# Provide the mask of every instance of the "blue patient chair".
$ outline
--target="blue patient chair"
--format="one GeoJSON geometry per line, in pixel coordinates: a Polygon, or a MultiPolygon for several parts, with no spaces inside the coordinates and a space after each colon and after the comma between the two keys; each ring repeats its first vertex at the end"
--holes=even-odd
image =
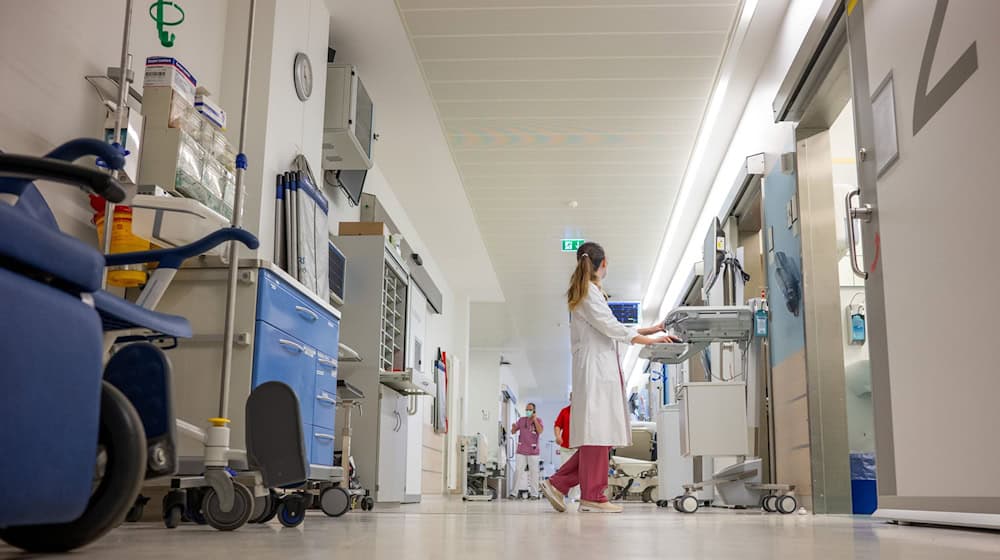
{"type": "Polygon", "coordinates": [[[84,156],[97,156],[109,170],[121,169],[125,163],[119,148],[97,140],[81,139],[63,144],[43,158],[0,153],[0,226],[0,501],[0,539],[31,552],[60,552],[86,545],[121,523],[137,498],[143,479],[172,475],[176,468],[175,420],[170,405],[170,367],[161,350],[143,339],[191,337],[191,327],[186,319],[145,308],[101,290],[104,267],[157,261],[159,269],[176,269],[183,262],[231,239],[256,249],[258,240],[245,230],[226,228],[184,247],[105,256],[92,247],[60,231],[53,214],[32,181],[38,179],[72,185],[116,203],[125,200],[125,190],[105,171],[71,163],[84,156]],[[105,361],[113,342],[131,342],[105,361]]]}

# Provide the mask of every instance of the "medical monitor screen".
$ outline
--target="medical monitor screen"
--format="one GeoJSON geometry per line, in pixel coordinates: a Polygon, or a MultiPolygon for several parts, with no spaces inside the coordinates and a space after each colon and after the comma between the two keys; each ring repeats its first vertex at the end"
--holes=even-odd
{"type": "Polygon", "coordinates": [[[337,180],[340,186],[348,197],[353,205],[358,206],[366,177],[367,170],[348,170],[344,169],[337,172],[337,180]]]}
{"type": "Polygon", "coordinates": [[[618,321],[626,325],[637,325],[639,322],[639,302],[620,302],[610,301],[608,304],[618,321]]]}

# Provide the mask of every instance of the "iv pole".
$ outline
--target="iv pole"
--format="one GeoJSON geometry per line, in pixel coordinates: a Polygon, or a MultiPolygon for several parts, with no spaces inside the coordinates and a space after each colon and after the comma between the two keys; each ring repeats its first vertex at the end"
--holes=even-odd
{"type": "MultiPolygon", "coordinates": [[[[121,143],[121,131],[127,114],[127,98],[129,90],[129,79],[128,74],[130,67],[130,45],[133,9],[133,0],[126,0],[125,15],[120,63],[118,99],[115,115],[115,125],[113,143],[121,143]]],[[[114,219],[115,203],[106,200],[105,207],[102,250],[105,255],[110,254],[112,232],[114,219]]],[[[107,267],[103,267],[102,272],[102,289],[107,288],[107,267]]],[[[117,170],[112,172],[113,177],[118,178],[121,172],[117,170]]]]}

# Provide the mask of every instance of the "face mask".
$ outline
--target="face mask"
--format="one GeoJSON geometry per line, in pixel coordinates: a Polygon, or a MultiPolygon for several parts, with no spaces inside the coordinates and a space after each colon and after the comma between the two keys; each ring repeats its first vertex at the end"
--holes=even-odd
{"type": "Polygon", "coordinates": [[[535,412],[531,410],[527,410],[526,413],[526,417],[532,417],[534,413],[535,412]]]}

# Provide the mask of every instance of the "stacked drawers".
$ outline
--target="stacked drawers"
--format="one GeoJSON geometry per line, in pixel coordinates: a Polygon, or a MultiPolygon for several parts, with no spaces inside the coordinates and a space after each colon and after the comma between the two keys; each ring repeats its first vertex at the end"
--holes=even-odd
{"type": "Polygon", "coordinates": [[[270,381],[278,381],[288,384],[298,395],[307,457],[312,465],[333,466],[335,435],[334,427],[339,333],[339,319],[273,273],[262,269],[260,273],[255,330],[253,386],[270,381]]]}

